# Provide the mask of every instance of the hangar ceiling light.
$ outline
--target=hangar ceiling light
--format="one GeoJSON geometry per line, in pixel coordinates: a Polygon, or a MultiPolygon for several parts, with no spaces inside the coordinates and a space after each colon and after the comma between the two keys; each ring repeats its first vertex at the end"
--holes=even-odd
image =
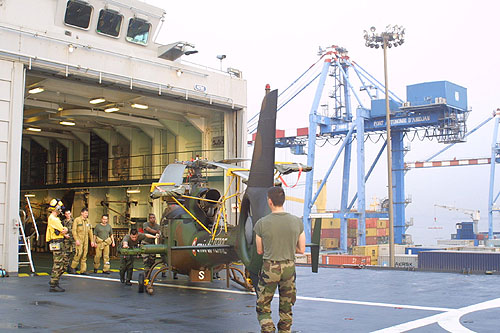
{"type": "Polygon", "coordinates": [[[131,104],[132,109],[133,108],[145,110],[148,109],[148,105],[136,103],[132,103],[134,104],[131,104]]]}
{"type": "Polygon", "coordinates": [[[88,102],[91,104],[98,104],[102,103],[106,101],[104,97],[100,97],[92,99],[88,102]]]}
{"type": "Polygon", "coordinates": [[[33,88],[29,90],[28,89],[28,93],[33,94],[35,94],[43,92],[45,89],[41,87],[35,87],[37,88],[33,88]]]}
{"type": "Polygon", "coordinates": [[[66,120],[62,121],[59,122],[60,125],[69,126],[75,126],[75,122],[66,120]]]}
{"type": "Polygon", "coordinates": [[[112,107],[108,107],[104,109],[105,112],[110,113],[115,112],[120,110],[120,108],[116,106],[110,106],[112,107]]]}

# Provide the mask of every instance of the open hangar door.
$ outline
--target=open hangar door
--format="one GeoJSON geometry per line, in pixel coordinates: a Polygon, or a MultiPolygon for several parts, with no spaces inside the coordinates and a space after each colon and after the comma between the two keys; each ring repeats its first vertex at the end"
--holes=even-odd
{"type": "MultiPolygon", "coordinates": [[[[128,230],[131,222],[144,222],[149,212],[154,212],[159,219],[166,204],[149,200],[149,190],[151,183],[157,181],[166,165],[175,161],[189,160],[198,157],[214,160],[222,160],[229,149],[224,145],[225,128],[233,127],[225,122],[233,118],[233,111],[214,105],[204,105],[182,97],[161,96],[156,92],[122,86],[118,84],[93,82],[89,79],[75,76],[67,77],[53,73],[37,70],[26,70],[21,157],[20,198],[21,209],[31,216],[25,195],[28,195],[32,207],[34,218],[41,231],[45,230],[48,203],[53,197],[61,198],[77,217],[82,207],[88,207],[90,222],[95,226],[100,220],[101,214],[109,214],[111,224],[118,232],[118,238],[128,230]]],[[[223,174],[214,174],[210,176],[215,187],[224,188],[223,174]]],[[[42,236],[33,246],[33,251],[44,252],[47,247],[42,236]]]]}

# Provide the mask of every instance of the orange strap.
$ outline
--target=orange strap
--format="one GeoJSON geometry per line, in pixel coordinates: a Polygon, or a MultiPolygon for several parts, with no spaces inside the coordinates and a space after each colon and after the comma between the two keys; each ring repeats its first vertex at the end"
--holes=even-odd
{"type": "Polygon", "coordinates": [[[292,186],[288,186],[286,182],[284,180],[281,175],[278,177],[285,186],[286,187],[292,188],[296,187],[299,181],[302,171],[302,168],[299,164],[299,171],[296,183],[292,186]]]}

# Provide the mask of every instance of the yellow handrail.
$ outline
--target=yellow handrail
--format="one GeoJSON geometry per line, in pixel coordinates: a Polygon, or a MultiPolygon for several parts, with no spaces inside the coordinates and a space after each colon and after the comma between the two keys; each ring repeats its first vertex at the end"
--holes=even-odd
{"type": "Polygon", "coordinates": [[[172,197],[173,200],[189,214],[197,223],[201,226],[211,235],[212,235],[212,232],[202,223],[184,206],[174,197],[172,197]]]}

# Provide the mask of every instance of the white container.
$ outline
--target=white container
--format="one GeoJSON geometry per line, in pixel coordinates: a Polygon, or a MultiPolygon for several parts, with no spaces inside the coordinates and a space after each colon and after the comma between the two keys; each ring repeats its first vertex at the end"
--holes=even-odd
{"type": "Polygon", "coordinates": [[[486,240],[486,246],[489,247],[500,247],[500,239],[493,239],[489,240],[486,240]]]}
{"type": "MultiPolygon", "coordinates": [[[[441,246],[459,247],[463,247],[474,246],[474,240],[450,239],[452,240],[437,240],[437,244],[441,246]]],[[[499,245],[500,247],[500,242],[499,245]]]]}
{"type": "MultiPolygon", "coordinates": [[[[397,254],[396,256],[395,254],[395,268],[407,268],[409,269],[414,268],[418,268],[418,255],[401,254],[397,254]]],[[[378,260],[378,265],[386,267],[390,266],[390,259],[389,255],[379,255],[378,260]]]]}
{"type": "MultiPolygon", "coordinates": [[[[379,256],[388,256],[390,255],[389,250],[389,244],[379,244],[379,253],[378,251],[379,256]]],[[[406,245],[395,244],[395,255],[404,254],[405,254],[406,245]]]]}

